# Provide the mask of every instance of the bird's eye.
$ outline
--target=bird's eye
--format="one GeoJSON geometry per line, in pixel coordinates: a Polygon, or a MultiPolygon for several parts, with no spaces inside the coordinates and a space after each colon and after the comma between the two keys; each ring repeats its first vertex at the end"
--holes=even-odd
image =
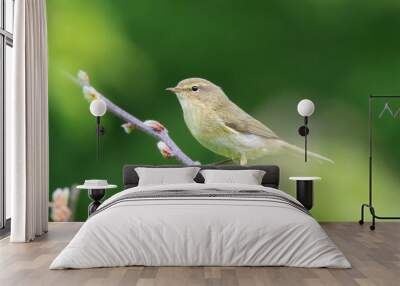
{"type": "Polygon", "coordinates": [[[193,90],[194,92],[198,91],[199,87],[198,89],[198,86],[192,86],[191,90],[192,88],[192,92],[193,90]]]}

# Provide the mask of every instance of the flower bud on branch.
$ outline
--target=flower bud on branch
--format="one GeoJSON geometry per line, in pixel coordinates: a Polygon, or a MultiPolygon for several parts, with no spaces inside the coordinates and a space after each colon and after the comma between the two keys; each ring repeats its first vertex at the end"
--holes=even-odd
{"type": "Polygon", "coordinates": [[[82,84],[84,86],[90,86],[89,79],[89,75],[88,77],[87,73],[82,70],[79,70],[77,76],[79,80],[82,84]]]}
{"type": "Polygon", "coordinates": [[[133,124],[129,123],[125,123],[121,125],[121,126],[127,134],[130,134],[135,128],[135,126],[133,124]]]}
{"type": "Polygon", "coordinates": [[[157,144],[157,146],[159,150],[164,158],[170,158],[174,156],[172,151],[163,141],[159,141],[157,144]]]}
{"type": "Polygon", "coordinates": [[[165,130],[166,130],[164,126],[160,123],[158,121],[152,120],[148,120],[144,121],[144,124],[148,126],[153,129],[153,130],[157,132],[161,132],[165,130]]]}
{"type": "Polygon", "coordinates": [[[89,103],[97,98],[96,95],[96,91],[93,87],[89,86],[85,86],[82,88],[83,92],[85,98],[89,103]]]}

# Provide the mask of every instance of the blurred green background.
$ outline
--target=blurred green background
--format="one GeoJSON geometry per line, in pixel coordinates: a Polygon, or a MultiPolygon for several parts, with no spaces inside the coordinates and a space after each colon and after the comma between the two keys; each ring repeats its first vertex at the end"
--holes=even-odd
{"type": "MultiPolygon", "coordinates": [[[[230,98],[245,110],[266,124],[287,141],[302,147],[303,139],[296,133],[303,120],[296,112],[297,101],[307,97],[316,103],[316,112],[310,119],[310,149],[333,159],[335,164],[304,163],[301,158],[278,156],[261,160],[266,164],[278,164],[281,168],[281,189],[294,195],[295,186],[287,177],[301,175],[315,175],[324,178],[315,185],[315,206],[311,212],[320,221],[355,221],[359,219],[359,204],[367,201],[368,175],[368,94],[400,94],[400,39],[398,31],[400,24],[400,2],[385,0],[328,0],[284,1],[280,0],[258,1],[218,1],[150,0],[146,1],[98,0],[47,0],[49,44],[50,168],[50,190],[83,182],[86,178],[105,178],[121,187],[122,180],[122,165],[127,164],[160,164],[177,162],[161,158],[154,139],[138,130],[127,136],[119,126],[124,123],[109,113],[102,119],[106,129],[103,158],[100,163],[96,161],[95,119],[89,114],[89,106],[80,89],[66,77],[65,72],[75,74],[80,68],[88,72],[94,86],[111,100],[142,120],[155,119],[166,125],[173,139],[192,159],[207,163],[223,159],[204,148],[192,137],[184,123],[181,109],[175,96],[164,91],[165,87],[173,86],[182,79],[195,76],[207,78],[221,86],[230,98]]],[[[373,127],[376,140],[374,170],[375,203],[379,215],[400,215],[399,162],[400,120],[385,116],[373,127]]],[[[80,192],[75,220],[85,220],[89,200],[85,191],[80,192]]],[[[384,101],[375,103],[375,118],[383,107],[384,101]]],[[[400,106],[400,102],[392,101],[395,111],[400,106]]]]}

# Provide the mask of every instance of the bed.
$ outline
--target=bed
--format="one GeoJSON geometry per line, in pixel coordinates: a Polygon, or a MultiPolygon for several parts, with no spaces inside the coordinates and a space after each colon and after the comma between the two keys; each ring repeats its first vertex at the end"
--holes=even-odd
{"type": "MultiPolygon", "coordinates": [[[[262,185],[215,184],[205,184],[202,176],[198,174],[195,179],[196,183],[144,186],[138,186],[139,178],[135,170],[138,165],[126,165],[123,170],[124,190],[103,202],[96,212],[85,222],[77,234],[51,264],[50,269],[109,267],[137,265],[152,266],[273,266],[351,268],[350,264],[343,254],[330,239],[321,227],[302,205],[291,196],[279,190],[279,168],[275,166],[222,166],[217,169],[233,169],[240,170],[249,169],[264,170],[265,174],[262,178],[262,185]]],[[[201,169],[214,169],[218,167],[201,166],[201,169]]]]}

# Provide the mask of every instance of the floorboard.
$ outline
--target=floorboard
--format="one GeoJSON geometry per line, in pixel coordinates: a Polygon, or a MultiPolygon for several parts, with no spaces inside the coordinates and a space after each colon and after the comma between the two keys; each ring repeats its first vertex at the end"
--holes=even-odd
{"type": "Polygon", "coordinates": [[[58,253],[64,248],[81,226],[81,223],[50,223],[49,233],[31,243],[24,244],[20,243],[10,244],[8,238],[0,239],[0,285],[5,286],[27,285],[31,286],[42,285],[72,286],[79,285],[111,285],[164,286],[197,285],[201,286],[224,285],[231,286],[302,285],[306,286],[333,285],[368,285],[383,286],[400,285],[400,223],[390,222],[379,223],[375,232],[370,231],[367,225],[361,226],[355,223],[326,223],[322,225],[331,238],[344,253],[352,264],[353,268],[348,270],[338,269],[314,269],[279,267],[133,267],[108,268],[79,270],[62,270],[52,271],[48,270],[49,265],[58,253]]]}

